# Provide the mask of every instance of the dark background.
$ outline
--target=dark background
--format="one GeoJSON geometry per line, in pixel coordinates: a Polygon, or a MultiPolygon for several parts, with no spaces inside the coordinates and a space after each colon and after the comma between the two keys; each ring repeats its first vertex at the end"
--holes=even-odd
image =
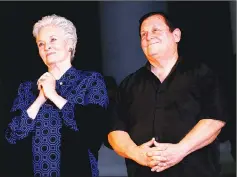
{"type": "MultiPolygon", "coordinates": [[[[44,15],[55,14],[66,17],[74,23],[78,31],[78,46],[77,44],[75,59],[73,63],[77,68],[82,69],[95,70],[103,73],[102,61],[101,44],[100,19],[99,2],[0,2],[0,16],[1,28],[0,26],[1,45],[0,49],[1,53],[0,67],[1,101],[1,127],[2,125],[1,158],[3,166],[0,169],[1,172],[5,172],[11,176],[21,176],[28,159],[31,163],[30,157],[31,147],[31,139],[27,138],[15,145],[9,145],[4,139],[4,130],[10,121],[9,112],[11,106],[19,85],[23,81],[37,78],[46,71],[46,68],[38,55],[37,47],[32,34],[33,24],[43,17],[44,15]]],[[[167,2],[168,6],[168,13],[178,19],[182,32],[182,40],[180,44],[181,54],[192,60],[201,60],[205,62],[218,73],[225,91],[229,106],[231,116],[235,118],[236,98],[235,100],[236,84],[235,72],[236,66],[236,60],[233,56],[230,11],[228,2],[203,2],[167,2]]],[[[236,137],[234,129],[232,133],[236,137]]]]}

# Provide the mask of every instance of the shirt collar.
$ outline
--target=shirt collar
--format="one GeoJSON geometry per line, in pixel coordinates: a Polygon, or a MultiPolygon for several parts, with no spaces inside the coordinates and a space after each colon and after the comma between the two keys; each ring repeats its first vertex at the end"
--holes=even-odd
{"type": "MultiPolygon", "coordinates": [[[[180,66],[181,64],[179,63],[183,63],[183,57],[179,57],[176,62],[171,71],[172,72],[177,69],[181,67],[180,66]]],[[[151,65],[149,61],[147,61],[144,67],[145,68],[151,72],[151,65]]]]}
{"type": "Polygon", "coordinates": [[[58,80],[56,80],[56,83],[62,85],[66,85],[70,82],[74,80],[76,80],[77,76],[77,69],[72,66],[61,76],[62,77],[58,80]]]}

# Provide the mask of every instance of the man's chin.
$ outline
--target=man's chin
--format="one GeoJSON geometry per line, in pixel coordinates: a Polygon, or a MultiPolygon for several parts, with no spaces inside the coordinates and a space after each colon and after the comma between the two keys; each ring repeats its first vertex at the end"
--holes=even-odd
{"type": "Polygon", "coordinates": [[[156,52],[152,52],[154,53],[148,53],[148,56],[152,58],[155,58],[160,55],[156,52]]]}

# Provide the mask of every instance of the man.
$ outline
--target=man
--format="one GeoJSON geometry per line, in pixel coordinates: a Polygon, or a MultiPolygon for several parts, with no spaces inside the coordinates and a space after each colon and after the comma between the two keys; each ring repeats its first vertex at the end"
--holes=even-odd
{"type": "MultiPolygon", "coordinates": [[[[113,122],[112,117],[113,119],[113,114],[116,104],[116,92],[118,88],[118,86],[115,79],[111,76],[104,76],[104,78],[106,86],[109,99],[109,104],[107,108],[107,112],[106,116],[108,116],[107,119],[109,126],[107,127],[110,127],[113,122]]],[[[104,141],[104,144],[107,148],[112,149],[111,145],[109,143],[107,137],[104,141]]],[[[108,130],[107,133],[109,130],[108,128],[108,130]]]]}
{"type": "Polygon", "coordinates": [[[218,141],[217,137],[226,121],[226,116],[224,112],[225,106],[223,103],[217,78],[211,70],[205,64],[194,62],[191,57],[186,60],[182,59],[178,53],[178,44],[181,38],[181,32],[179,28],[176,28],[165,14],[160,12],[152,12],[143,16],[140,20],[140,25],[139,29],[141,40],[141,46],[148,61],[146,65],[128,76],[123,80],[119,87],[116,100],[117,106],[114,116],[116,120],[112,129],[108,136],[109,142],[115,151],[117,153],[126,159],[127,172],[129,177],[205,177],[218,177],[220,170],[218,159],[218,141]]]}

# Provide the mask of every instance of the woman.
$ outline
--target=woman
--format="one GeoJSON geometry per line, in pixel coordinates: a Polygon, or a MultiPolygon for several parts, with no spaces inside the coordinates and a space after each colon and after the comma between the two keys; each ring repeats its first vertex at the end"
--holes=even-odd
{"type": "Polygon", "coordinates": [[[23,139],[28,136],[32,136],[33,168],[34,176],[63,176],[72,177],[81,176],[82,177],[99,176],[97,161],[97,154],[99,149],[106,134],[106,120],[103,122],[105,110],[108,104],[108,98],[105,84],[102,75],[96,72],[76,70],[71,63],[75,53],[77,38],[76,29],[72,22],[60,16],[52,15],[44,17],[34,25],[33,31],[33,35],[36,39],[40,57],[48,68],[48,72],[44,73],[38,80],[32,82],[30,81],[20,84],[17,97],[14,102],[11,112],[15,113],[13,118],[6,131],[6,138],[10,144],[14,144],[19,140],[23,139]]]}

